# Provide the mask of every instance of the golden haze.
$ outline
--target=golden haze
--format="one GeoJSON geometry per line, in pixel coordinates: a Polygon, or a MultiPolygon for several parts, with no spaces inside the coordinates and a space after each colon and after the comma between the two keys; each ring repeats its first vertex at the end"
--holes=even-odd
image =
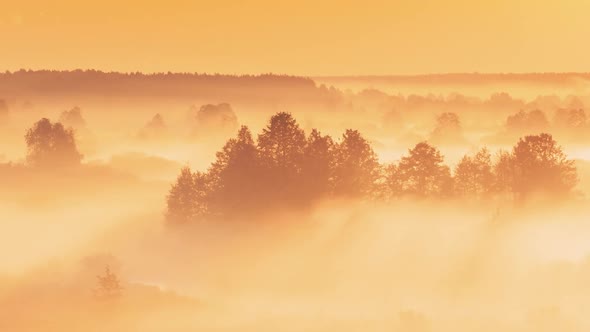
{"type": "Polygon", "coordinates": [[[542,72],[589,71],[587,60],[590,56],[590,48],[585,41],[590,29],[585,13],[590,11],[590,4],[583,0],[545,1],[521,0],[516,1],[496,0],[467,1],[461,0],[435,1],[431,0],[409,1],[308,1],[178,1],[46,1],[3,1],[0,16],[0,36],[3,41],[1,69],[95,69],[125,71],[163,72],[172,71],[238,73],[254,73],[271,72],[313,76],[322,75],[410,74],[460,72],[542,72]]]}

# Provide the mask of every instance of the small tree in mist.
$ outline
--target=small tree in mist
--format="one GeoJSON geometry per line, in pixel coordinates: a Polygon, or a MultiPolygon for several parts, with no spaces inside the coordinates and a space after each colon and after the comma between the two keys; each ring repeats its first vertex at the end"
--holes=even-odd
{"type": "Polygon", "coordinates": [[[455,143],[463,141],[463,133],[460,121],[457,113],[447,112],[439,115],[436,120],[436,125],[431,135],[432,141],[437,142],[444,142],[455,143]]]}
{"type": "Polygon", "coordinates": [[[409,150],[409,155],[402,158],[397,167],[390,169],[388,184],[395,183],[399,184],[399,188],[400,194],[420,197],[439,196],[444,196],[449,195],[452,189],[452,179],[450,173],[449,167],[443,164],[444,159],[440,152],[434,147],[425,142],[420,142],[414,148],[409,150]]]}
{"type": "Polygon", "coordinates": [[[159,113],[157,113],[145,124],[143,128],[141,128],[137,136],[142,139],[160,138],[164,136],[168,133],[168,128],[164,120],[163,116],[159,113]]]}
{"type": "Polygon", "coordinates": [[[570,192],[576,184],[578,179],[574,161],[568,159],[562,149],[553,138],[550,134],[542,133],[544,134],[526,136],[520,139],[513,149],[514,173],[514,191],[521,197],[534,192],[538,192],[551,193],[557,195],[562,195],[570,192]]]}
{"type": "Polygon", "coordinates": [[[62,123],[64,126],[76,128],[82,128],[86,126],[86,122],[84,119],[80,108],[76,106],[70,110],[63,111],[60,115],[59,119],[59,123],[62,123]]]}
{"type": "Polygon", "coordinates": [[[559,129],[572,130],[581,130],[587,128],[587,117],[584,109],[558,109],[555,114],[553,120],[554,125],[559,129]]]}
{"type": "Polygon", "coordinates": [[[507,117],[506,122],[506,129],[511,133],[522,134],[533,131],[533,132],[537,132],[545,130],[549,127],[549,122],[546,117],[545,113],[540,110],[534,110],[527,112],[522,110],[517,113],[513,115],[507,117]]]}
{"type": "Polygon", "coordinates": [[[31,166],[50,167],[59,167],[79,165],[83,156],[78,152],[73,131],[70,129],[65,129],[61,123],[52,123],[49,119],[43,118],[34,124],[27,132],[25,136],[25,140],[28,148],[27,161],[31,166]]]}
{"type": "Polygon", "coordinates": [[[491,155],[489,151],[485,148],[483,148],[473,156],[464,156],[455,168],[454,189],[455,193],[462,197],[479,198],[485,197],[492,192],[494,178],[492,170],[491,155]]]}
{"type": "Polygon", "coordinates": [[[206,175],[198,172],[193,174],[189,167],[183,167],[175,183],[171,188],[167,197],[167,205],[166,218],[168,222],[175,224],[183,224],[188,223],[206,215],[208,210],[207,201],[207,180],[206,175]]]}
{"type": "Polygon", "coordinates": [[[359,198],[373,196],[380,173],[380,166],[376,154],[367,140],[356,130],[347,129],[344,134],[342,141],[336,146],[335,155],[334,182],[334,193],[339,196],[355,197],[359,198]]]}
{"type": "Polygon", "coordinates": [[[225,134],[237,130],[239,126],[237,116],[229,103],[222,103],[217,105],[211,104],[202,105],[198,110],[195,106],[192,106],[190,111],[191,121],[196,121],[197,130],[197,134],[201,133],[214,134],[225,134]]]}
{"type": "Polygon", "coordinates": [[[119,279],[116,274],[112,272],[109,266],[107,266],[103,274],[97,276],[97,286],[94,292],[97,299],[104,300],[110,300],[118,298],[122,295],[123,288],[119,279]]]}

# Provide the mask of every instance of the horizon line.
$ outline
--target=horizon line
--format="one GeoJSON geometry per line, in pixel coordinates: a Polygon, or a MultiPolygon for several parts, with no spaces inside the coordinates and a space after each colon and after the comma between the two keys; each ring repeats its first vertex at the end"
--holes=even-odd
{"type": "Polygon", "coordinates": [[[440,72],[422,73],[400,74],[391,73],[383,74],[322,74],[312,75],[294,74],[274,72],[244,73],[232,73],[185,71],[132,71],[108,70],[89,68],[84,69],[80,68],[70,69],[41,69],[22,68],[15,70],[11,70],[7,69],[0,72],[0,74],[12,74],[22,72],[97,72],[107,74],[124,74],[128,75],[132,74],[153,75],[191,75],[214,76],[267,76],[282,76],[306,78],[376,78],[403,77],[419,77],[442,76],[490,76],[495,75],[516,76],[539,75],[590,75],[590,71],[558,71],[504,72],[480,72],[476,71],[470,72],[440,72]]]}

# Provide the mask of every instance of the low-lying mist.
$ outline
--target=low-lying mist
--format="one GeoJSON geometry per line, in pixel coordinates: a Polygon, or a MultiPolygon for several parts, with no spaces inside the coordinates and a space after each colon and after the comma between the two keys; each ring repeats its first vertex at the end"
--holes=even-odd
{"type": "Polygon", "coordinates": [[[0,331],[388,331],[426,332],[485,331],[587,331],[590,327],[590,312],[585,303],[590,296],[590,232],[588,196],[590,189],[589,121],[583,108],[590,102],[585,81],[570,75],[532,75],[518,84],[519,77],[440,76],[451,82],[405,84],[409,78],[326,78],[315,82],[311,79],[272,75],[238,77],[189,74],[136,75],[90,71],[63,72],[64,81],[43,94],[34,87],[49,85],[59,73],[24,71],[0,75],[0,132],[0,331]]]}
{"type": "MultiPolygon", "coordinates": [[[[35,264],[5,277],[1,300],[4,306],[2,324],[15,330],[75,331],[83,327],[98,331],[106,328],[145,331],[206,329],[224,331],[269,331],[278,329],[292,331],[359,330],[450,331],[493,330],[534,331],[568,328],[583,331],[589,324],[584,304],[590,290],[586,281],[590,275],[589,246],[585,241],[590,231],[584,216],[589,212],[583,204],[518,208],[509,205],[483,206],[457,202],[401,201],[394,204],[358,203],[346,201],[326,201],[305,212],[274,212],[261,219],[236,221],[234,225],[204,224],[175,229],[158,226],[158,209],[139,215],[86,214],[83,222],[65,224],[63,215],[46,213],[44,223],[60,224],[64,234],[39,230],[18,235],[33,240],[30,249],[43,250],[43,244],[68,249],[61,253],[47,251],[35,264]],[[113,268],[123,284],[122,297],[113,301],[100,301],[93,296],[96,275],[100,275],[106,264],[113,268]]],[[[19,252],[19,257],[26,257],[17,243],[5,243],[3,252],[19,252]]],[[[40,226],[41,220],[28,220],[30,227],[40,226]]],[[[116,206],[104,206],[105,210],[116,210],[116,206]]]]}

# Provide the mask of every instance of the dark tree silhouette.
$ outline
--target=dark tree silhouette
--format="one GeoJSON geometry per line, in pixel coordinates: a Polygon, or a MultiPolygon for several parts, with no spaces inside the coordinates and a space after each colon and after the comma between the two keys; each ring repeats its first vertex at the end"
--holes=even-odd
{"type": "Polygon", "coordinates": [[[123,288],[117,275],[111,271],[109,266],[107,266],[103,275],[97,276],[97,287],[94,291],[97,298],[103,300],[110,300],[118,298],[122,295],[123,288]]]}
{"type": "Polygon", "coordinates": [[[300,172],[300,167],[306,142],[304,133],[290,113],[280,112],[271,117],[270,122],[258,137],[258,148],[262,162],[265,166],[279,171],[281,176],[294,176],[300,172]]]}
{"type": "Polygon", "coordinates": [[[395,176],[399,177],[399,183],[401,183],[401,193],[418,197],[443,196],[450,194],[452,187],[452,180],[449,168],[443,164],[443,157],[437,149],[425,142],[420,142],[413,149],[409,150],[409,156],[402,158],[394,173],[389,174],[390,179],[388,183],[395,183],[396,180],[390,178],[395,176]]]}
{"type": "Polygon", "coordinates": [[[209,175],[211,180],[213,212],[217,215],[233,215],[237,216],[257,209],[261,206],[267,193],[263,191],[264,187],[263,184],[264,176],[256,147],[250,131],[247,126],[242,126],[238,133],[237,138],[232,138],[226,143],[221,151],[217,153],[216,161],[212,165],[209,170],[209,175]]]}
{"type": "Polygon", "coordinates": [[[259,136],[258,145],[247,126],[242,126],[236,137],[227,141],[206,173],[192,173],[188,167],[183,169],[168,195],[166,218],[172,224],[181,224],[204,219],[245,219],[267,211],[269,206],[292,208],[331,196],[361,199],[394,197],[405,195],[421,198],[450,196],[455,193],[462,197],[487,198],[497,194],[508,194],[523,197],[532,192],[543,191],[559,194],[570,193],[578,179],[573,162],[568,159],[549,134],[527,136],[519,141],[512,153],[501,152],[492,167],[490,152],[484,148],[472,156],[465,156],[456,167],[453,178],[439,150],[426,142],[419,143],[396,165],[388,165],[384,171],[368,141],[356,130],[346,130],[340,143],[335,145],[331,138],[314,129],[307,138],[289,113],[277,113],[259,136]]]}
{"type": "Polygon", "coordinates": [[[205,196],[203,179],[200,173],[193,175],[189,167],[183,167],[175,183],[171,188],[167,197],[167,207],[166,218],[169,223],[176,224],[185,224],[196,220],[205,214],[206,208],[205,196]]]}
{"type": "Polygon", "coordinates": [[[27,161],[31,166],[48,167],[65,167],[79,165],[83,156],[78,152],[74,136],[74,132],[70,129],[65,129],[60,122],[52,124],[49,119],[43,118],[34,124],[27,132],[25,136],[25,140],[28,148],[27,161]]]}
{"type": "Polygon", "coordinates": [[[261,163],[265,173],[265,179],[266,191],[272,191],[273,195],[268,198],[278,201],[301,199],[299,191],[301,182],[301,166],[303,159],[304,150],[306,143],[304,131],[299,126],[291,114],[285,112],[281,112],[272,116],[267,126],[258,137],[258,145],[257,145],[261,163]]]}
{"type": "Polygon", "coordinates": [[[332,183],[334,170],[335,156],[335,147],[330,135],[323,136],[317,129],[313,129],[308,137],[303,156],[302,169],[302,176],[304,193],[310,201],[329,194],[332,190],[332,183]]]}
{"type": "Polygon", "coordinates": [[[523,197],[531,193],[538,192],[551,193],[557,195],[561,195],[569,193],[575,186],[577,182],[577,174],[574,161],[567,159],[567,157],[560,147],[550,134],[542,133],[544,134],[526,136],[520,139],[513,150],[514,166],[514,192],[521,197],[523,197]]]}
{"type": "Polygon", "coordinates": [[[491,156],[490,152],[485,148],[483,148],[473,156],[464,156],[455,168],[454,189],[459,196],[471,198],[482,198],[491,193],[494,180],[492,169],[491,156]]]}
{"type": "Polygon", "coordinates": [[[334,177],[334,193],[339,196],[356,197],[367,197],[371,196],[375,193],[376,187],[380,174],[380,165],[378,161],[377,156],[366,139],[356,130],[347,129],[344,134],[342,141],[336,146],[334,177]]]}

